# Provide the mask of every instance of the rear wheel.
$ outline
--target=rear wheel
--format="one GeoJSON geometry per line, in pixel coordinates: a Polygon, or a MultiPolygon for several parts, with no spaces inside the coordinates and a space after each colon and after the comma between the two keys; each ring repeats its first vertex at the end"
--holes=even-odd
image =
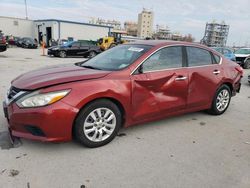
{"type": "Polygon", "coordinates": [[[112,141],[117,134],[121,126],[122,119],[121,117],[121,113],[119,109],[115,104],[108,100],[104,99],[98,100],[93,102],[88,105],[82,110],[80,112],[75,122],[74,129],[74,133],[77,140],[82,144],[87,147],[93,148],[102,146],[112,141]]]}
{"type": "Polygon", "coordinates": [[[231,92],[230,88],[226,85],[222,85],[217,91],[213,100],[212,104],[211,109],[208,110],[209,113],[215,115],[220,115],[224,113],[227,109],[230,103],[231,99],[231,92]]]}
{"type": "Polygon", "coordinates": [[[244,64],[244,68],[246,69],[250,69],[250,59],[247,59],[245,63],[244,64]]]}
{"type": "Polygon", "coordinates": [[[67,56],[65,51],[61,51],[60,50],[59,55],[61,58],[65,58],[67,56]]]}

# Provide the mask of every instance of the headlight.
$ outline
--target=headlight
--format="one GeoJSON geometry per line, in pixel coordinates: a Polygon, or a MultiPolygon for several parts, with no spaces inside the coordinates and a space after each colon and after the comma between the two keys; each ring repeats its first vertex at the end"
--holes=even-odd
{"type": "Polygon", "coordinates": [[[39,91],[33,92],[23,97],[17,101],[17,105],[22,108],[36,107],[40,107],[44,106],[49,105],[58,101],[67,95],[70,91],[71,90],[61,90],[63,91],[59,91],[44,93],[39,93],[39,91]]]}
{"type": "Polygon", "coordinates": [[[59,50],[59,48],[57,47],[53,48],[51,49],[53,50],[59,50]]]}

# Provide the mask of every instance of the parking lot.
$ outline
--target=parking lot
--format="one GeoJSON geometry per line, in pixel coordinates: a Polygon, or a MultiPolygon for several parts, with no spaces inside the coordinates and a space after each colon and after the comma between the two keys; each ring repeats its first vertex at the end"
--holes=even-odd
{"type": "MultiPolygon", "coordinates": [[[[0,187],[8,188],[19,187],[41,188],[48,187],[60,188],[101,187],[150,187],[193,188],[197,187],[208,188],[250,188],[250,86],[247,81],[247,75],[250,74],[250,70],[244,70],[241,92],[232,99],[229,109],[222,116],[212,116],[203,112],[191,113],[121,130],[119,135],[109,144],[103,147],[92,149],[86,148],[73,141],[68,143],[44,143],[21,139],[21,144],[15,148],[0,148],[0,187]]],[[[58,58],[43,56],[41,49],[31,49],[11,48],[0,54],[0,99],[4,99],[7,90],[10,85],[10,81],[19,75],[31,70],[52,65],[82,61],[84,58],[58,58]]],[[[7,132],[7,123],[4,117],[2,108],[0,108],[0,144],[5,142],[3,135],[7,132]]]]}

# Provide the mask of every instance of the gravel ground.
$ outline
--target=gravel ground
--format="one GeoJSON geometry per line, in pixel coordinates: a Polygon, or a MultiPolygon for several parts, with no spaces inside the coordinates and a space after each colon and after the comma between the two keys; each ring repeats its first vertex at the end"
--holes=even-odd
{"type": "MultiPolygon", "coordinates": [[[[223,116],[212,116],[202,112],[188,114],[121,130],[120,136],[116,137],[113,142],[101,148],[91,149],[85,148],[75,142],[63,143],[42,143],[21,139],[22,144],[13,149],[0,148],[0,187],[9,188],[42,188],[46,187],[61,188],[82,188],[141,187],[201,188],[250,188],[250,87],[247,81],[246,77],[250,70],[245,70],[241,93],[234,97],[229,108],[223,116]]],[[[81,58],[67,58],[63,59],[41,56],[41,49],[29,49],[12,48],[0,54],[0,98],[3,99],[12,79],[24,72],[46,66],[65,63],[72,63],[83,60],[81,58]]],[[[5,133],[7,123],[0,107],[0,144],[7,140],[5,133]]]]}

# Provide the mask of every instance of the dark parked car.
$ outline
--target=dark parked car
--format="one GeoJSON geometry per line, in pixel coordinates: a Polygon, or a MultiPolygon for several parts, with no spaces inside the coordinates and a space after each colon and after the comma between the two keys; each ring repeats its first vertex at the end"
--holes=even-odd
{"type": "Polygon", "coordinates": [[[1,31],[0,34],[0,52],[6,51],[7,49],[7,45],[5,37],[1,31]]]}
{"type": "Polygon", "coordinates": [[[213,49],[222,54],[228,59],[232,61],[236,61],[236,58],[232,49],[223,47],[214,47],[213,49]]]}
{"type": "Polygon", "coordinates": [[[22,47],[22,44],[23,38],[17,38],[16,43],[17,48],[18,47],[22,47]]]}
{"type": "Polygon", "coordinates": [[[79,142],[88,147],[97,147],[109,143],[117,134],[121,127],[126,127],[184,113],[205,110],[212,114],[217,115],[223,114],[229,106],[231,98],[240,90],[243,69],[237,64],[223,57],[220,53],[201,45],[191,43],[159,40],[160,41],[145,41],[130,43],[118,46],[108,50],[87,61],[74,64],[60,65],[33,71],[22,75],[13,80],[4,105],[5,116],[8,120],[10,133],[14,136],[43,141],[67,141],[75,137],[79,142]]]}
{"type": "Polygon", "coordinates": [[[68,56],[77,56],[88,57],[88,56],[91,58],[100,53],[101,52],[100,47],[99,47],[95,45],[91,42],[85,41],[71,41],[73,42],[69,42],[60,46],[57,46],[49,48],[47,53],[49,54],[47,55],[52,55],[57,57],[61,57],[64,58],[68,56]]]}
{"type": "Polygon", "coordinates": [[[20,40],[21,46],[21,47],[26,48],[37,48],[38,47],[38,43],[33,39],[28,37],[25,37],[20,40]]]}

